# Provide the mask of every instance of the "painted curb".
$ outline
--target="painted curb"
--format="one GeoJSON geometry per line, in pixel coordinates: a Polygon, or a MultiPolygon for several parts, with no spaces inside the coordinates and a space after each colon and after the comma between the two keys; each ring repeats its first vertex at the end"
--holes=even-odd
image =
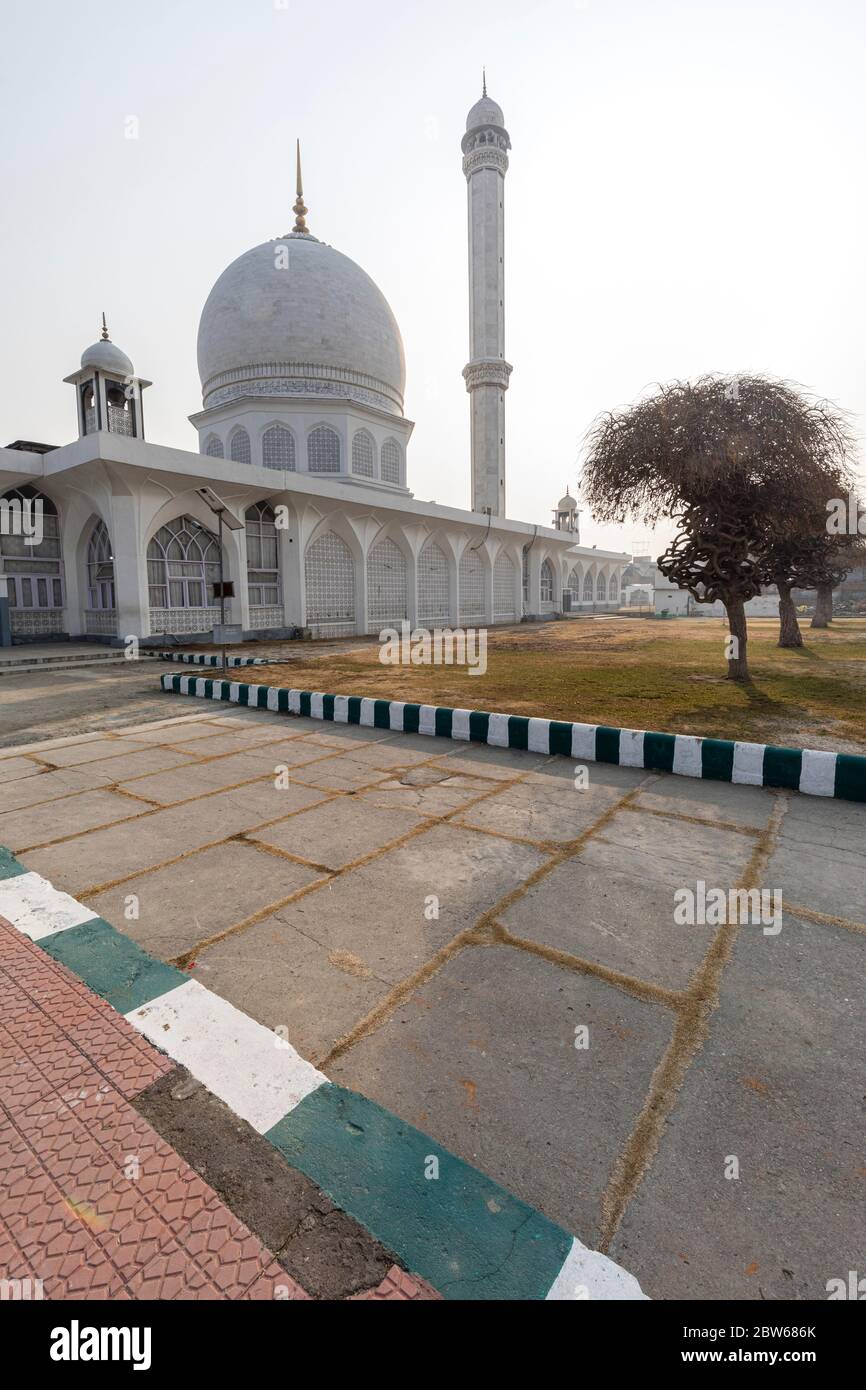
{"type": "MultiPolygon", "coordinates": [[[[222,657],[216,653],[201,653],[166,651],[155,652],[157,659],[209,667],[222,666],[222,657]]],[[[246,657],[234,656],[226,658],[226,666],[234,668],[274,664],[272,659],[261,657],[246,657]]]]}
{"type": "Polygon", "coordinates": [[[363,1096],[329,1081],[285,1040],[183,972],[148,955],[133,940],[21,863],[0,845],[0,915],[101,996],[156,1047],[182,1065],[320,1187],[336,1203],[448,1300],[645,1300],[637,1280],[602,1253],[593,1250],[425,1134],[363,1096]]]}
{"type": "Polygon", "coordinates": [[[462,740],[546,754],[561,754],[583,762],[597,761],[708,780],[795,790],[810,795],[866,802],[866,756],[791,748],[695,736],[643,731],[522,716],[316,692],[163,673],[161,690],[318,719],[462,740]]]}

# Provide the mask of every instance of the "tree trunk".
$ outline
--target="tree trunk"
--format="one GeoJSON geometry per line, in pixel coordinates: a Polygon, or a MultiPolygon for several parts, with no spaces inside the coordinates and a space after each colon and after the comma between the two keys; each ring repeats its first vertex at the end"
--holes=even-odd
{"type": "Polygon", "coordinates": [[[803,646],[803,640],[798,621],[795,607],[791,595],[791,586],[777,581],[779,596],[780,633],[778,645],[784,648],[798,648],[803,646]]]}
{"type": "Polygon", "coordinates": [[[746,681],[751,679],[748,667],[747,656],[748,636],[744,602],[740,600],[734,600],[725,603],[730,635],[726,644],[728,664],[728,679],[746,681]]]}
{"type": "Polygon", "coordinates": [[[827,628],[833,617],[833,589],[831,584],[818,584],[817,589],[815,611],[811,624],[811,628],[827,628]]]}

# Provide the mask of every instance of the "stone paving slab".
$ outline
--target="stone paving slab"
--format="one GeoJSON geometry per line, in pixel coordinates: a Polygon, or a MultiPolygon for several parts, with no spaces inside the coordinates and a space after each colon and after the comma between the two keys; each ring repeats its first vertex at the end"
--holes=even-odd
{"type": "MultiPolygon", "coordinates": [[[[356,957],[379,978],[395,984],[411,974],[462,931],[472,927],[488,905],[518,885],[545,860],[542,854],[531,848],[486,837],[445,825],[423,830],[401,847],[385,851],[378,859],[334,880],[321,892],[288,905],[276,914],[277,918],[332,951],[347,952],[356,957]]],[[[243,937],[235,938],[237,954],[244,953],[243,937]]]]}
{"type": "Polygon", "coordinates": [[[95,831],[91,835],[45,849],[32,851],[24,856],[25,864],[69,891],[80,892],[97,887],[218,842],[323,799],[319,791],[297,787],[278,793],[270,784],[265,788],[247,788],[218,792],[195,804],[195,812],[183,805],[149,813],[128,824],[95,831]]]}
{"type": "Polygon", "coordinates": [[[259,1022],[290,1039],[304,1057],[317,1064],[344,1034],[387,997],[392,983],[375,975],[371,966],[354,951],[311,938],[304,913],[287,920],[287,908],[238,934],[230,935],[196,956],[194,975],[208,987],[259,1022]]]}
{"type": "Polygon", "coordinates": [[[561,863],[500,915],[502,923],[516,936],[562,951],[630,977],[672,990],[684,990],[712,943],[716,930],[705,924],[683,926],[675,924],[672,887],[650,880],[642,881],[606,866],[598,869],[578,858],[561,863]]]}
{"type": "Polygon", "coordinates": [[[860,807],[836,801],[823,805],[821,817],[808,817],[796,802],[792,802],[782,826],[777,847],[767,868],[767,883],[782,889],[785,902],[800,904],[819,912],[852,920],[866,927],[866,875],[863,868],[866,851],[866,816],[860,807]]]}
{"type": "Polygon", "coordinates": [[[389,809],[371,805],[360,816],[354,798],[339,797],[310,810],[306,810],[263,831],[251,832],[250,838],[254,843],[266,845],[336,871],[375,850],[382,850],[403,836],[415,824],[422,824],[421,818],[403,808],[389,809]]]}
{"type": "Polygon", "coordinates": [[[463,950],[395,1012],[391,1019],[328,1068],[333,1079],[368,1096],[420,1128],[432,1131],[455,1152],[538,1206],[549,1217],[597,1245],[601,1197],[614,1159],[626,1140],[654,1070],[670,1040],[674,1020],[667,1009],[630,998],[599,980],[570,972],[518,950],[495,946],[463,950]],[[588,1028],[588,1048],[575,1048],[575,1028],[588,1028]]]}
{"type": "Polygon", "coordinates": [[[164,960],[173,960],[226,929],[319,880],[316,872],[299,864],[258,852],[253,845],[234,841],[177,861],[167,867],[125,880],[123,884],[87,900],[94,913],[112,922],[123,923],[124,932],[150,953],[164,960]]]}
{"type": "Polygon", "coordinates": [[[92,770],[93,765],[85,765],[77,767],[50,771],[34,764],[33,771],[42,775],[23,775],[17,780],[0,781],[0,814],[19,810],[80,792],[115,785],[117,768],[110,773],[92,770]]]}
{"type": "Polygon", "coordinates": [[[95,789],[83,794],[70,795],[21,810],[0,814],[0,842],[15,851],[49,842],[65,836],[90,830],[128,819],[137,809],[125,798],[105,789],[95,789]]]}
{"type": "Polygon", "coordinates": [[[681,1299],[824,1299],[828,1280],[862,1267],[866,1173],[863,1137],[863,1041],[866,1037],[865,938],[840,928],[799,924],[790,919],[778,937],[765,936],[758,928],[743,928],[722,982],[720,1004],[711,1022],[709,1039],[687,1075],[675,1109],[663,1132],[659,1149],[612,1243],[611,1253],[636,1271],[648,1292],[681,1299]],[[739,1164],[739,1177],[728,1178],[732,1158],[739,1164]]]}

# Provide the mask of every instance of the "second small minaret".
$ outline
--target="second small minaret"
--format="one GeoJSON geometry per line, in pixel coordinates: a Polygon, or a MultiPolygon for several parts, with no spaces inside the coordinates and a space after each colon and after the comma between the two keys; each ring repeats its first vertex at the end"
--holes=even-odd
{"type": "Polygon", "coordinates": [[[471,109],[462,143],[463,167],[468,186],[470,360],[462,372],[470,395],[471,433],[472,510],[498,516],[505,516],[505,421],[504,398],[512,368],[504,356],[504,184],[511,144],[501,108],[487,94],[485,77],[482,97],[471,109]]]}

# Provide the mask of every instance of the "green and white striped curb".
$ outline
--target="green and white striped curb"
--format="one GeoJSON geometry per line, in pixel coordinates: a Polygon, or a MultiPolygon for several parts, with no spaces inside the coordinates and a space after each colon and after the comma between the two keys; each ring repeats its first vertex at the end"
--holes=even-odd
{"type": "Polygon", "coordinates": [[[707,780],[790,789],[817,796],[866,802],[866,756],[836,753],[695,736],[642,731],[505,714],[224,681],[165,673],[161,677],[162,690],[318,719],[449,738],[547,754],[561,754],[582,762],[595,761],[665,772],[707,780]]]}
{"type": "MultiPolygon", "coordinates": [[[[222,665],[222,659],[219,654],[211,653],[199,653],[168,651],[160,651],[156,653],[158,659],[188,664],[215,667],[222,665]]],[[[262,657],[257,658],[251,657],[232,656],[226,658],[226,666],[234,668],[273,664],[271,659],[262,657]]]]}
{"type": "Polygon", "coordinates": [[[148,955],[130,938],[20,863],[10,851],[0,846],[0,915],[100,995],[158,1048],[187,1069],[370,1232],[448,1300],[636,1300],[646,1298],[634,1277],[412,1126],[366,1098],[331,1082],[283,1039],[181,971],[148,955]],[[438,1179],[428,1179],[431,1158],[438,1160],[438,1179]]]}

